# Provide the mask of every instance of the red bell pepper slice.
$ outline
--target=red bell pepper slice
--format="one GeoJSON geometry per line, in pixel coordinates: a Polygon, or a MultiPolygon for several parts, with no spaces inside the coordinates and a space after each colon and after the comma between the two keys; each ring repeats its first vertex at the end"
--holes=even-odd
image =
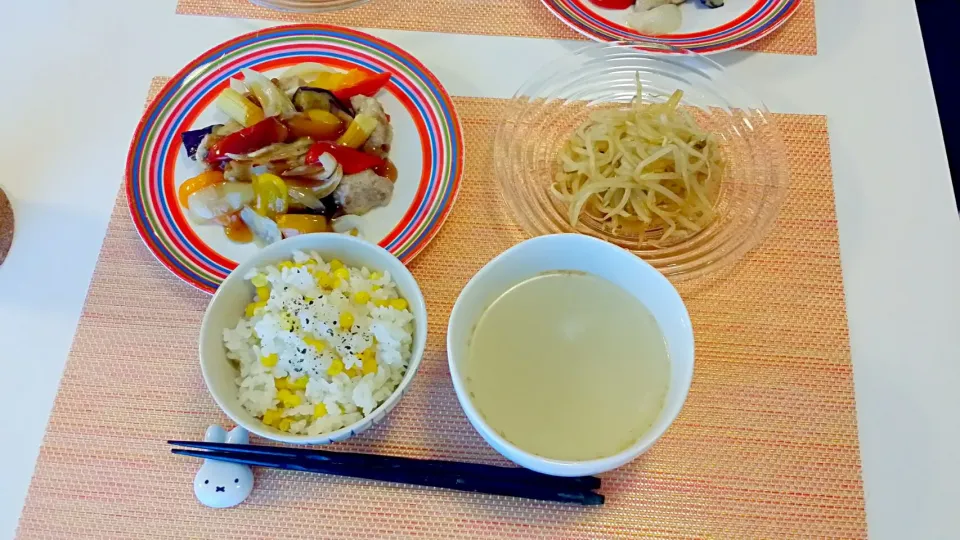
{"type": "Polygon", "coordinates": [[[242,154],[254,151],[271,144],[285,141],[288,134],[288,127],[275,117],[269,117],[253,125],[226,136],[213,144],[210,148],[205,160],[211,163],[228,160],[227,154],[242,154]]]}
{"type": "Polygon", "coordinates": [[[353,174],[384,165],[385,161],[380,157],[347,147],[330,142],[318,142],[310,146],[305,159],[307,164],[315,164],[319,162],[319,158],[325,153],[330,153],[337,161],[341,166],[344,174],[353,174]]]}
{"type": "Polygon", "coordinates": [[[390,72],[380,72],[382,73],[372,74],[356,83],[345,87],[339,88],[333,92],[336,97],[341,100],[348,100],[352,97],[358,95],[372,96],[384,87],[391,78],[390,72]]]}

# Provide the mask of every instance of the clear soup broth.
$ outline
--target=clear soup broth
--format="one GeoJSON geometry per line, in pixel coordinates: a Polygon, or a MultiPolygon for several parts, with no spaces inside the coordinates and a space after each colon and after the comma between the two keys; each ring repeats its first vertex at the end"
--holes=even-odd
{"type": "Polygon", "coordinates": [[[556,272],[539,275],[513,286],[494,301],[481,316],[471,339],[465,367],[466,385],[473,403],[488,424],[503,437],[523,450],[547,458],[568,461],[579,461],[609,457],[633,445],[652,425],[662,409],[669,385],[670,365],[665,339],[653,315],[637,298],[613,283],[588,273],[556,272]]]}

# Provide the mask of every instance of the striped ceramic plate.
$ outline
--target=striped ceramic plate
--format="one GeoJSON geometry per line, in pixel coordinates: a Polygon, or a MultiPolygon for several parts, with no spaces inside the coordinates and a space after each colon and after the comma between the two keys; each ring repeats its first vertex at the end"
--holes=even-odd
{"type": "Polygon", "coordinates": [[[738,48],[760,39],[777,29],[795,12],[801,0],[726,0],[724,6],[712,9],[706,8],[697,0],[689,0],[681,6],[683,14],[683,24],[679,33],[662,36],[645,35],[625,25],[628,10],[604,9],[587,0],[542,0],[546,7],[565,23],[578,32],[597,41],[627,41],[646,40],[692,50],[702,54],[709,54],[738,48]]]}
{"type": "Polygon", "coordinates": [[[363,236],[381,245],[406,263],[418,254],[437,233],[448,214],[457,195],[463,167],[463,143],[460,125],[450,98],[433,74],[406,52],[389,43],[357,31],[325,25],[296,25],[271,28],[244,35],[214,48],[194,60],[169,81],[144,114],[131,143],[126,170],[126,188],[133,220],[144,242],[168,269],[199,289],[212,293],[234,267],[258,248],[253,244],[238,244],[227,239],[220,225],[198,225],[190,221],[175,197],[179,184],[202,171],[198,164],[187,158],[180,142],[180,133],[226,120],[212,102],[228,84],[228,79],[244,67],[274,76],[288,67],[305,62],[318,62],[345,70],[357,66],[374,71],[389,71],[394,75],[386,88],[377,96],[390,116],[395,133],[390,155],[399,172],[393,197],[388,205],[364,215],[363,236]]]}

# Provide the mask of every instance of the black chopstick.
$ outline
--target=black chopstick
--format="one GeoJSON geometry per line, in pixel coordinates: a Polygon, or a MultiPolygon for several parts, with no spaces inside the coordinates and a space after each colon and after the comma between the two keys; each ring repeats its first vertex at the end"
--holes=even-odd
{"type": "MultiPolygon", "coordinates": [[[[459,471],[454,467],[442,472],[436,469],[394,466],[386,467],[378,465],[367,466],[358,462],[348,463],[317,460],[289,455],[293,453],[314,452],[292,449],[228,444],[228,449],[203,451],[199,450],[173,449],[174,454],[266,467],[361,478],[372,480],[410,484],[531,499],[589,505],[600,505],[605,501],[603,496],[575,484],[564,486],[490,475],[477,474],[469,469],[459,471]],[[257,450],[249,451],[243,448],[251,446],[257,450]],[[265,449],[281,451],[271,452],[265,449]]],[[[524,475],[533,471],[499,467],[499,469],[522,471],[524,475]]],[[[325,452],[329,454],[360,456],[368,455],[325,452]]],[[[553,480],[565,479],[532,473],[553,480]]],[[[437,462],[455,466],[464,464],[449,462],[437,462]]],[[[388,458],[388,456],[372,456],[378,458],[388,458]]],[[[427,461],[401,458],[410,461],[427,461]]]]}
{"type": "Polygon", "coordinates": [[[439,474],[471,474],[498,480],[507,483],[529,483],[566,490],[591,490],[600,488],[601,484],[600,478],[590,476],[582,477],[556,477],[521,468],[457,462],[429,459],[419,459],[402,457],[327,451],[321,450],[221,443],[182,441],[167,441],[172,445],[201,449],[234,451],[238,450],[260,455],[304,459],[337,466],[342,465],[352,465],[369,468],[374,467],[389,469],[424,470],[439,474]]]}
{"type": "Polygon", "coordinates": [[[604,495],[582,490],[568,491],[534,485],[506,484],[476,476],[437,475],[424,471],[409,471],[401,469],[364,468],[353,465],[332,465],[320,463],[306,463],[302,461],[243,452],[172,449],[175,454],[256,466],[353,477],[379,481],[409,484],[539,500],[588,505],[599,505],[604,503],[604,495]]]}

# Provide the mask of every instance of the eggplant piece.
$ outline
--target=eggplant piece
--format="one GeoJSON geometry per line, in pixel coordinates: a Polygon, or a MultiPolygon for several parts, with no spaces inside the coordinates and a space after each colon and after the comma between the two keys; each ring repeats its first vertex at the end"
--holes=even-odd
{"type": "Polygon", "coordinates": [[[222,126],[221,124],[216,124],[199,129],[190,131],[185,131],[181,133],[181,140],[189,158],[195,160],[197,152],[206,137],[212,134],[214,130],[222,126]]]}
{"type": "Polygon", "coordinates": [[[324,207],[323,215],[331,220],[345,214],[345,213],[340,205],[336,200],[334,193],[320,199],[324,207]]]}
{"type": "Polygon", "coordinates": [[[340,100],[330,91],[318,88],[306,86],[299,87],[293,97],[293,101],[298,110],[302,112],[312,109],[319,109],[330,111],[334,109],[338,109],[348,114],[351,118],[355,116],[355,111],[351,105],[340,100]]]}

